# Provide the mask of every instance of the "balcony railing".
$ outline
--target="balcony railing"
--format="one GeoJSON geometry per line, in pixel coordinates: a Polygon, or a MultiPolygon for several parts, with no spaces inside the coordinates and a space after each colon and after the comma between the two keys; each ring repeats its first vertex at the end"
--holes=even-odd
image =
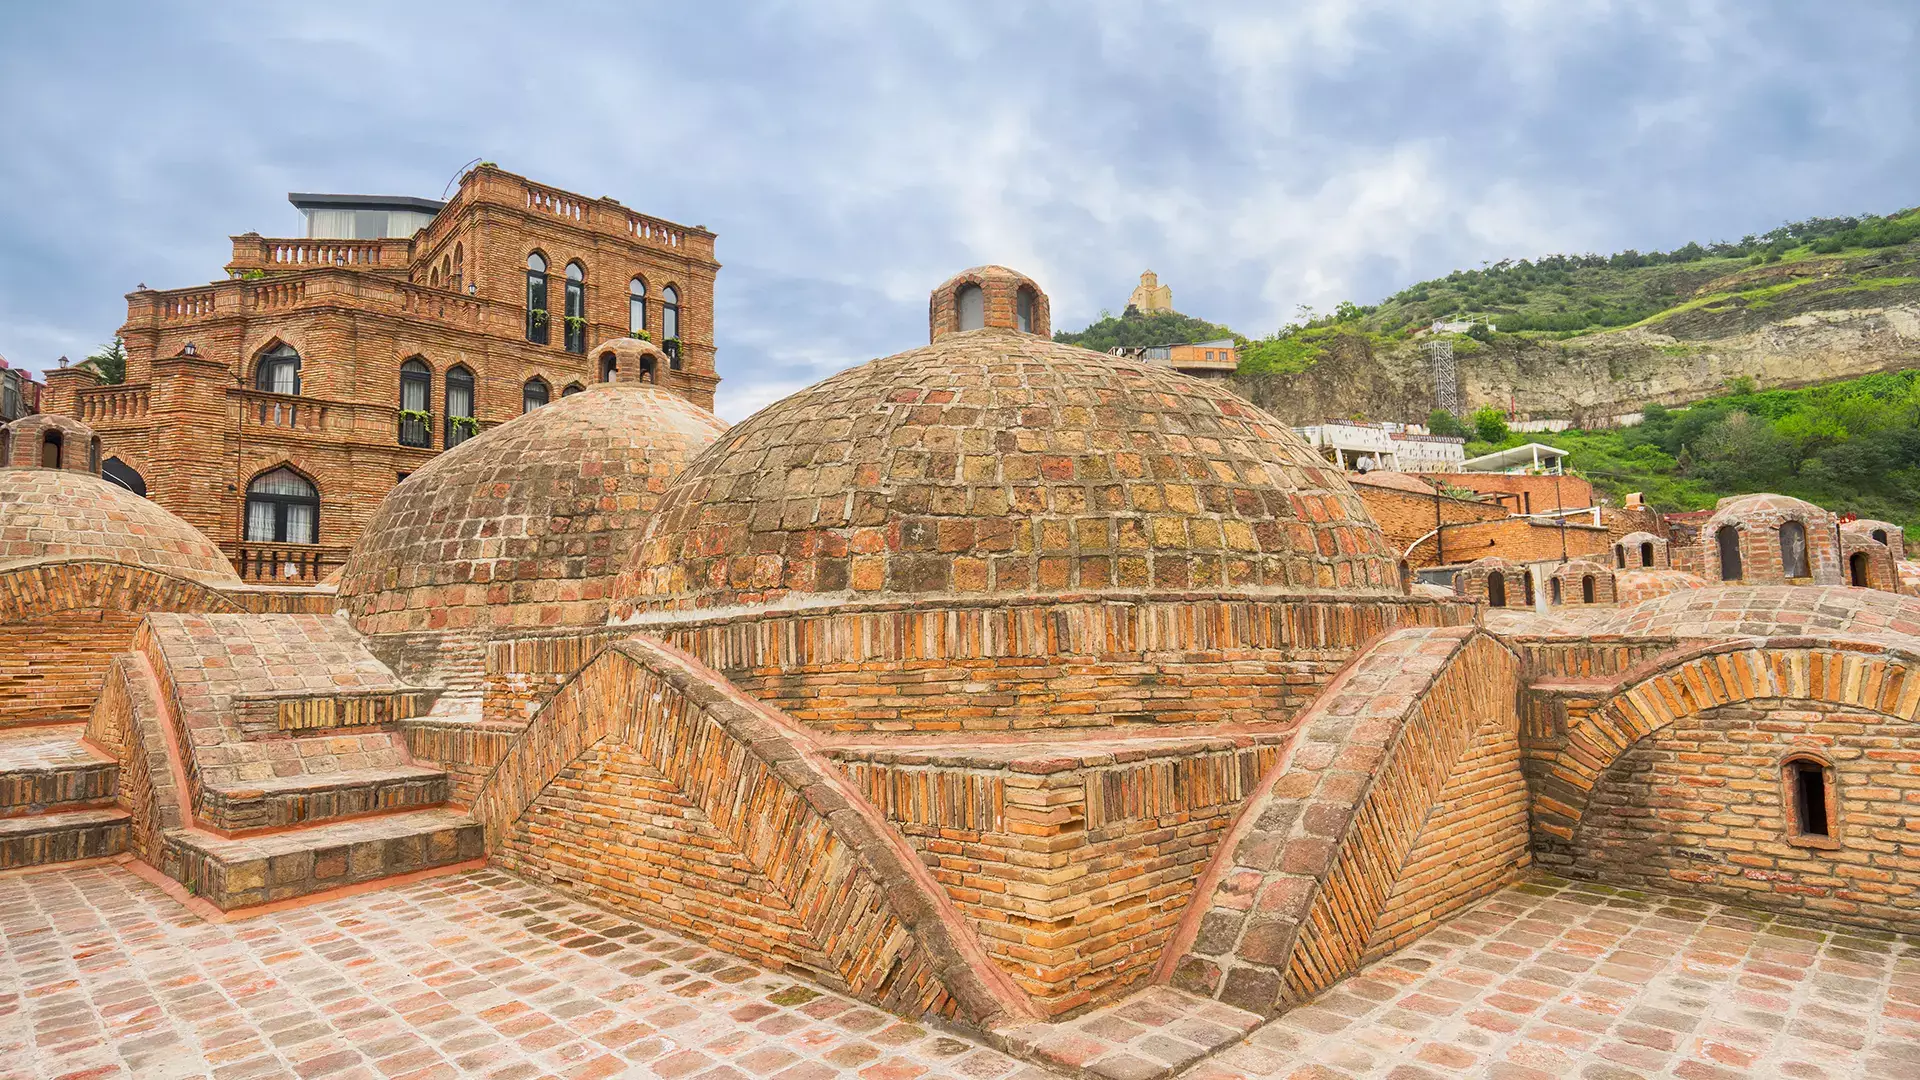
{"type": "Polygon", "coordinates": [[[345,562],[347,548],[326,545],[257,542],[249,541],[240,543],[235,563],[243,581],[260,584],[315,584],[345,562]]]}
{"type": "Polygon", "coordinates": [[[416,417],[400,416],[398,427],[398,442],[403,446],[419,448],[430,448],[432,441],[432,425],[430,419],[421,419],[416,417]]]}
{"type": "Polygon", "coordinates": [[[148,385],[123,385],[83,389],[76,394],[77,415],[81,421],[92,425],[121,420],[139,420],[147,417],[150,401],[150,394],[148,385]]]}

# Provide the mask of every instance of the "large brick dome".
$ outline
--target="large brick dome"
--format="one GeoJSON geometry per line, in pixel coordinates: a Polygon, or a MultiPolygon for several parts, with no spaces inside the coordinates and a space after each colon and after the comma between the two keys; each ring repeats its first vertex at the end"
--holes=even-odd
{"type": "Polygon", "coordinates": [[[229,560],[209,538],[185,521],[152,502],[85,471],[31,467],[0,467],[0,571],[31,563],[73,560],[102,560],[136,566],[205,584],[238,585],[238,578],[229,560]]]}
{"type": "Polygon", "coordinates": [[[698,609],[800,602],[811,596],[862,599],[1145,591],[1255,590],[1400,593],[1396,558],[1343,476],[1275,418],[1222,388],[1153,364],[1104,355],[991,324],[982,330],[941,332],[934,344],[847,370],[767,408],[732,429],[669,490],[618,589],[616,619],[650,608],[698,609]]]}
{"type": "Polygon", "coordinates": [[[609,586],[662,493],[687,463],[726,429],[716,416],[676,394],[648,385],[628,382],[601,384],[514,419],[437,457],[392,491],[378,508],[343,569],[338,594],[361,630],[368,633],[596,624],[604,620],[609,586]]]}

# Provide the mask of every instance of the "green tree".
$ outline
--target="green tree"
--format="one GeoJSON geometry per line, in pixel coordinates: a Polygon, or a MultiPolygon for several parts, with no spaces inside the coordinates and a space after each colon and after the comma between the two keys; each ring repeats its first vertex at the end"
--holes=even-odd
{"type": "Polygon", "coordinates": [[[1506,441],[1511,433],[1504,414],[1497,406],[1487,405],[1474,411],[1469,419],[1475,435],[1480,441],[1497,444],[1506,441]]]}
{"type": "Polygon", "coordinates": [[[80,366],[91,368],[105,384],[118,384],[124,382],[127,356],[122,339],[116,335],[109,344],[103,345],[83,360],[80,366]]]}
{"type": "Polygon", "coordinates": [[[1434,409],[1428,417],[1427,426],[1431,433],[1438,436],[1465,437],[1468,433],[1466,428],[1455,415],[1444,409],[1434,409]]]}

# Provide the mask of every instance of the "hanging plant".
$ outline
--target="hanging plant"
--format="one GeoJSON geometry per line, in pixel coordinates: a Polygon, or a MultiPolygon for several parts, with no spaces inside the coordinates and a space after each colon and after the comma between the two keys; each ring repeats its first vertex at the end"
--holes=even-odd
{"type": "Polygon", "coordinates": [[[431,426],[432,414],[428,411],[424,410],[404,409],[399,410],[400,420],[431,426]]]}
{"type": "Polygon", "coordinates": [[[564,316],[564,322],[569,332],[584,332],[587,325],[587,321],[584,317],[570,316],[564,316]]]}
{"type": "Polygon", "coordinates": [[[664,340],[662,344],[666,351],[677,353],[681,347],[681,340],[677,337],[669,337],[664,340]]]}
{"type": "Polygon", "coordinates": [[[643,341],[651,342],[651,336],[649,332],[642,330],[629,332],[631,338],[643,341]]]}
{"type": "Polygon", "coordinates": [[[451,427],[466,436],[476,435],[479,431],[479,423],[476,418],[468,416],[453,416],[448,418],[451,427]]]}
{"type": "Polygon", "coordinates": [[[537,328],[544,328],[548,322],[548,312],[544,309],[535,308],[530,310],[529,314],[533,325],[537,328]]]}

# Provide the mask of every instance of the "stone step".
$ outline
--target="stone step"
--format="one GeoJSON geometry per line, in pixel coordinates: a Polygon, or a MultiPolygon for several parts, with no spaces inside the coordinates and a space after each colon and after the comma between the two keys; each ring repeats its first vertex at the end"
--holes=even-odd
{"type": "Polygon", "coordinates": [[[83,745],[84,725],[50,725],[0,730],[0,818],[110,802],[116,797],[119,766],[83,745]]]}
{"type": "Polygon", "coordinates": [[[416,766],[391,766],[327,773],[298,775],[204,787],[198,805],[199,820],[209,827],[230,832],[313,824],[385,811],[431,808],[447,801],[450,781],[443,770],[416,766]]]}
{"type": "Polygon", "coordinates": [[[295,829],[285,832],[229,839],[197,830],[175,830],[167,833],[168,871],[191,891],[227,911],[479,858],[484,852],[483,828],[466,814],[440,807],[295,829]]]}
{"type": "Polygon", "coordinates": [[[0,819],[0,870],[42,865],[115,855],[127,850],[131,816],[124,810],[108,808],[61,811],[0,819]]]}

